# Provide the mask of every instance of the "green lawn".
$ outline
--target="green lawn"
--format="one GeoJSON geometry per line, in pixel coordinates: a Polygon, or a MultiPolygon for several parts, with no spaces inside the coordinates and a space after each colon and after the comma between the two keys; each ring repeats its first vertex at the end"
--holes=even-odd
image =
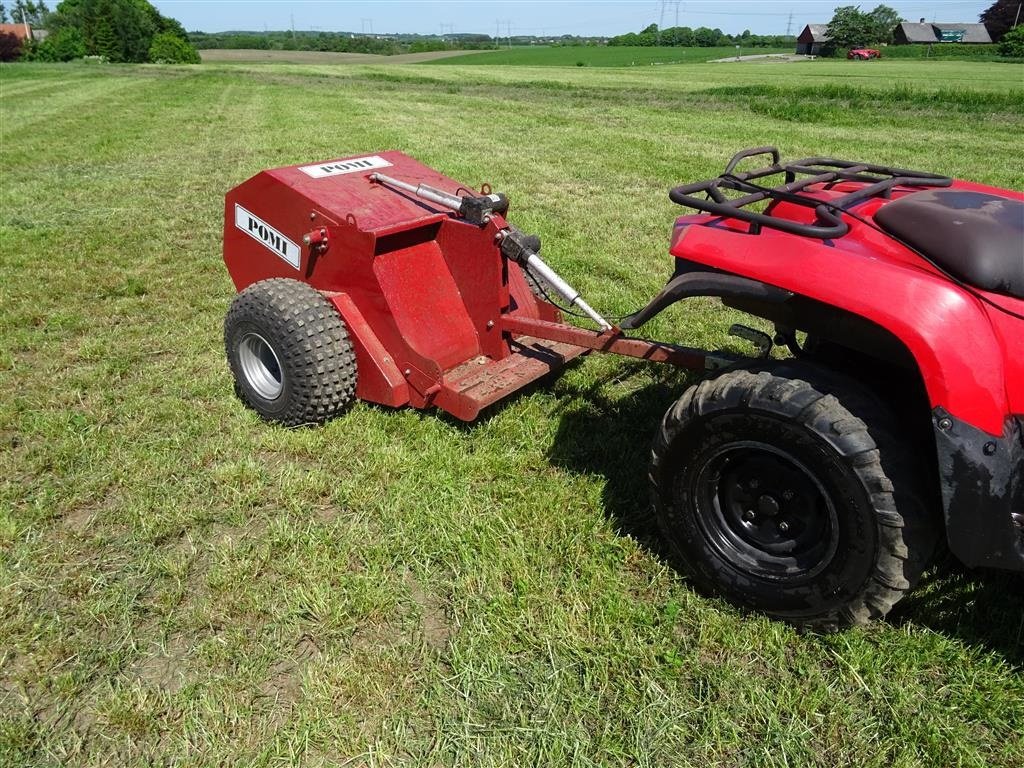
{"type": "Polygon", "coordinates": [[[529,46],[491,51],[435,60],[430,64],[530,66],[569,66],[614,67],[705,62],[730,56],[777,53],[791,53],[793,49],[765,48],[748,48],[737,51],[734,46],[707,48],[660,47],[578,46],[529,46]]]}
{"type": "MultiPolygon", "coordinates": [[[[223,193],[262,168],[398,147],[470,185],[486,181],[511,196],[513,221],[545,238],[544,255],[602,311],[622,315],[658,289],[669,272],[670,185],[718,172],[734,149],[776,143],[787,156],[854,156],[1024,189],[1024,70],[1020,65],[846,61],[631,69],[205,65],[194,68],[28,65],[0,69],[0,765],[701,766],[1019,766],[1024,763],[1024,599],[1019,578],[941,568],[884,623],[828,637],[805,635],[698,594],[661,558],[642,483],[649,440],[661,413],[688,382],[672,371],[611,357],[591,357],[467,427],[435,413],[360,405],[324,428],[290,431],[265,425],[236,401],[223,357],[220,326],[233,290],[220,259],[223,193]]],[[[662,314],[646,331],[667,341],[734,347],[724,332],[739,317],[707,299],[662,314]]]]}

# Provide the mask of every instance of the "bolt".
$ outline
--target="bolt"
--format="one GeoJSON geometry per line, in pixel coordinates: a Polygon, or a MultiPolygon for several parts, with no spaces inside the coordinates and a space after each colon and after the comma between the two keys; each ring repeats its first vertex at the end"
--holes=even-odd
{"type": "Polygon", "coordinates": [[[755,512],[753,510],[749,510],[744,513],[744,519],[749,520],[747,521],[753,520],[756,516],[755,512]]]}
{"type": "Polygon", "coordinates": [[[411,376],[411,370],[410,368],[406,368],[403,372],[403,376],[407,377],[411,376]]]}
{"type": "Polygon", "coordinates": [[[315,211],[314,211],[312,212],[311,212],[309,217],[311,221],[315,219],[317,215],[315,211]]]}
{"type": "Polygon", "coordinates": [[[309,245],[311,241],[311,239],[309,235],[308,234],[303,236],[303,242],[305,245],[309,245]]]}
{"type": "Polygon", "coordinates": [[[792,490],[785,490],[782,495],[783,499],[786,501],[790,501],[794,498],[795,494],[792,490]]]}
{"type": "Polygon", "coordinates": [[[488,330],[493,328],[495,324],[493,320],[489,320],[486,324],[486,327],[488,330]]]}
{"type": "Polygon", "coordinates": [[[987,442],[983,447],[983,453],[987,456],[993,455],[996,451],[997,445],[993,442],[987,442]]]}
{"type": "Polygon", "coordinates": [[[785,521],[781,521],[778,525],[779,530],[784,533],[789,530],[789,524],[785,521]]]}
{"type": "Polygon", "coordinates": [[[945,430],[949,430],[952,426],[952,420],[947,417],[943,417],[938,421],[938,425],[940,429],[945,430]]]}

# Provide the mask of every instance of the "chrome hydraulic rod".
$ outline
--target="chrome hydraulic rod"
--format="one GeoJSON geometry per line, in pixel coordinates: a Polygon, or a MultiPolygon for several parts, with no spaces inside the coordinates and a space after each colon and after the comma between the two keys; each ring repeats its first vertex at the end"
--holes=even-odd
{"type": "Polygon", "coordinates": [[[370,176],[370,180],[379,183],[385,183],[393,187],[407,191],[417,196],[443,206],[458,213],[462,211],[464,201],[462,197],[442,191],[424,184],[414,185],[379,173],[375,173],[370,176]]]}
{"type": "Polygon", "coordinates": [[[522,253],[521,260],[525,267],[541,277],[558,293],[567,301],[576,306],[596,323],[603,330],[609,330],[613,327],[584,300],[580,297],[580,293],[565,281],[534,252],[527,250],[522,253]]]}

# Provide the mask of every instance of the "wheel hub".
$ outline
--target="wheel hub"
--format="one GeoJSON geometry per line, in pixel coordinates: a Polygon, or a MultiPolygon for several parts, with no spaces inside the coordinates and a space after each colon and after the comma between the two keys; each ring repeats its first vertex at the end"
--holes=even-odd
{"type": "Polygon", "coordinates": [[[239,363],[246,381],[261,398],[272,401],[280,396],[284,387],[284,374],[277,355],[269,343],[259,334],[250,331],[241,340],[239,346],[239,363]]]}
{"type": "Polygon", "coordinates": [[[799,580],[811,578],[828,564],[837,548],[838,528],[834,507],[821,484],[797,458],[771,445],[753,442],[737,442],[722,446],[705,460],[697,475],[699,519],[714,547],[735,566],[751,575],[776,579],[799,580]]]}

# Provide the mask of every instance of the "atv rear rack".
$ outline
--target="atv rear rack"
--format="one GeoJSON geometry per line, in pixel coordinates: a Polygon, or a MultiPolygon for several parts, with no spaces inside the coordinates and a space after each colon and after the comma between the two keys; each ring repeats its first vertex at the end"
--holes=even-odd
{"type": "Polygon", "coordinates": [[[697,210],[747,222],[753,235],[759,233],[763,226],[802,236],[824,239],[840,238],[849,231],[849,225],[842,220],[841,213],[852,206],[874,197],[890,197],[893,187],[949,187],[953,179],[932,173],[894,168],[853,161],[816,157],[780,164],[779,151],[774,147],[760,147],[743,150],[734,155],[719,177],[673,188],[668,195],[677,204],[697,210]],[[769,199],[775,201],[784,201],[815,209],[816,221],[809,225],[747,209],[749,205],[769,199]],[[864,182],[863,187],[826,202],[798,194],[809,187],[820,184],[831,185],[843,181],[864,182]],[[771,165],[751,171],[735,171],[743,159],[769,154],[773,160],[771,165]],[[785,184],[767,188],[753,180],[784,174],[785,184]],[[743,197],[729,199],[722,193],[722,188],[746,193],[743,197]],[[706,198],[693,197],[699,193],[706,193],[706,198]]]}

